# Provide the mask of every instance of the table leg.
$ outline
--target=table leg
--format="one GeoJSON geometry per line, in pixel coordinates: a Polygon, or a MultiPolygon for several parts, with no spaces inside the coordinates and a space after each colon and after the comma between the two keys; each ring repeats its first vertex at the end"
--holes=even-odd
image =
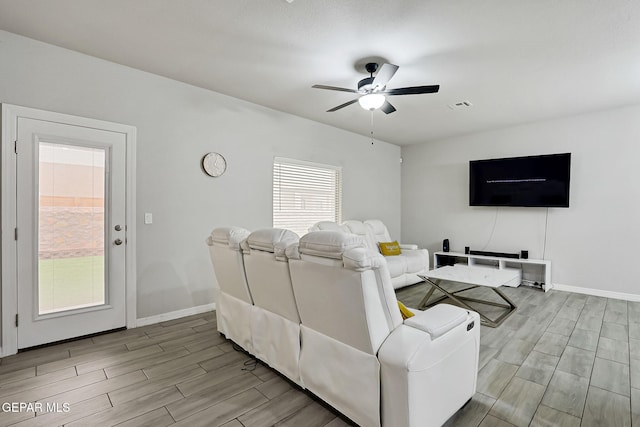
{"type": "Polygon", "coordinates": [[[516,310],[517,306],[501,291],[497,288],[493,288],[496,293],[504,300],[508,303],[510,307],[509,310],[504,313],[496,319],[495,320],[496,325],[500,325],[504,320],[516,310]]]}
{"type": "Polygon", "coordinates": [[[496,293],[511,306],[512,309],[516,309],[517,307],[514,302],[511,301],[501,290],[497,288],[493,288],[496,293]]]}
{"type": "Polygon", "coordinates": [[[440,286],[438,279],[427,279],[424,281],[432,286],[418,308],[423,309],[426,303],[433,293],[436,288],[442,292],[445,296],[436,301],[432,302],[430,305],[448,297],[466,309],[477,312],[481,318],[482,324],[492,327],[497,327],[510,315],[516,310],[517,306],[501,291],[497,288],[492,288],[508,305],[501,304],[490,301],[481,300],[462,296],[457,296],[456,293],[475,288],[476,286],[453,292],[449,292],[440,286]],[[470,306],[464,301],[469,301],[501,307],[509,309],[494,320],[486,316],[477,309],[470,306]]]}
{"type": "Polygon", "coordinates": [[[440,286],[436,283],[430,280],[429,281],[431,284],[460,305],[468,310],[477,312],[482,319],[481,320],[493,327],[497,326],[494,321],[489,318],[463,301],[462,298],[464,297],[459,297],[447,291],[440,286]]]}
{"type": "MultiPolygon", "coordinates": [[[[430,288],[425,296],[421,301],[418,306],[419,309],[424,309],[427,305],[427,303],[430,298],[434,292],[436,288],[432,285],[431,284],[430,288]]],[[[425,284],[430,284],[429,280],[425,280],[425,284]]]]}

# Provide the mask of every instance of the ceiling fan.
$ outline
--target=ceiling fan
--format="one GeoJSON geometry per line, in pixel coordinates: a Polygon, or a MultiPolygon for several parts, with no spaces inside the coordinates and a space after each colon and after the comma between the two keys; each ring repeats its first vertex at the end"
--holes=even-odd
{"type": "Polygon", "coordinates": [[[326,111],[329,112],[334,112],[357,102],[366,110],[372,110],[381,109],[384,113],[389,114],[397,110],[386,98],[388,96],[407,95],[429,93],[435,93],[439,91],[439,85],[421,86],[408,87],[392,89],[386,89],[386,85],[395,74],[399,67],[396,65],[385,63],[381,66],[375,77],[372,74],[378,70],[378,63],[367,63],[365,67],[370,76],[359,81],[357,90],[332,86],[320,85],[314,85],[313,88],[354,93],[361,95],[359,97],[326,111]]]}

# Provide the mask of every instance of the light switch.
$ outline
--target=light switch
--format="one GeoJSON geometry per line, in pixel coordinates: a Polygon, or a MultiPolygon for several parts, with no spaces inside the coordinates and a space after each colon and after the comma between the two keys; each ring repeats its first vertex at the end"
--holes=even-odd
{"type": "Polygon", "coordinates": [[[152,224],[153,220],[153,218],[152,213],[145,213],[144,216],[144,224],[152,224]]]}

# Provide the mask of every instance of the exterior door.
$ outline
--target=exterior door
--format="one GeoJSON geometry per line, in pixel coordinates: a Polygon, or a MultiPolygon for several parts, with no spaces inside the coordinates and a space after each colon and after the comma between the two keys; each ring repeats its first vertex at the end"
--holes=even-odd
{"type": "Polygon", "coordinates": [[[18,349],[25,348],[121,327],[126,325],[125,257],[126,253],[126,137],[122,133],[37,119],[20,117],[17,123],[16,164],[17,284],[18,313],[17,324],[18,349]]]}

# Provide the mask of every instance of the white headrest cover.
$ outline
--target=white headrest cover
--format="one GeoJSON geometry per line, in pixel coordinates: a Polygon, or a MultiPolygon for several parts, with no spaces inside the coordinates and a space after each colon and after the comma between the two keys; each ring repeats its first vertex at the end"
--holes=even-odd
{"type": "Polygon", "coordinates": [[[343,226],[345,226],[353,233],[359,235],[366,235],[367,233],[367,227],[363,222],[356,220],[348,220],[343,223],[343,226]]]}
{"type": "Polygon", "coordinates": [[[239,227],[231,226],[233,227],[222,227],[214,229],[211,234],[210,238],[211,242],[222,244],[228,244],[230,248],[236,250],[240,250],[240,244],[250,233],[249,231],[243,228],[239,227]]]}
{"type": "Polygon", "coordinates": [[[311,226],[308,231],[310,232],[315,231],[329,230],[338,231],[344,231],[342,227],[338,224],[334,222],[330,221],[320,221],[311,226]]]}
{"type": "Polygon", "coordinates": [[[311,232],[307,234],[300,239],[298,250],[300,254],[310,255],[336,259],[342,259],[344,252],[350,249],[357,248],[365,248],[364,243],[360,237],[355,235],[337,231],[324,230],[311,232]]]}
{"type": "Polygon", "coordinates": [[[385,234],[387,231],[386,227],[382,221],[376,219],[372,219],[370,220],[365,221],[365,224],[368,224],[376,235],[381,234],[385,234]]]}
{"type": "Polygon", "coordinates": [[[300,237],[292,231],[284,229],[271,228],[254,231],[247,238],[246,245],[251,249],[274,253],[278,256],[284,256],[284,251],[287,246],[298,241],[300,237]]]}
{"type": "Polygon", "coordinates": [[[366,248],[360,247],[346,250],[343,254],[343,259],[344,267],[356,271],[361,271],[379,268],[384,265],[386,266],[386,262],[383,256],[366,248]]]}

